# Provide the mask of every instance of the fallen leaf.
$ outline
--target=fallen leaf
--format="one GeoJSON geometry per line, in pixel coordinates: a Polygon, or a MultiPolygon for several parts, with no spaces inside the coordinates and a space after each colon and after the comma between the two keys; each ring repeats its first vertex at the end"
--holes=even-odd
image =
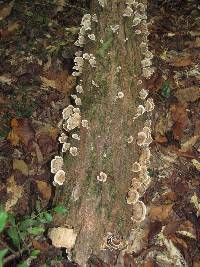
{"type": "Polygon", "coordinates": [[[170,215],[172,210],[173,204],[164,204],[159,206],[153,205],[151,205],[149,209],[149,213],[148,217],[153,221],[157,221],[156,220],[160,221],[164,221],[168,219],[170,215]]]}
{"type": "Polygon", "coordinates": [[[188,124],[188,117],[187,106],[186,104],[178,103],[177,105],[173,104],[172,106],[171,104],[170,110],[172,118],[172,119],[174,123],[172,128],[174,137],[176,140],[180,140],[183,134],[183,132],[187,126],[188,124]]]}
{"type": "Polygon", "coordinates": [[[192,149],[195,144],[199,138],[199,134],[198,136],[194,136],[192,137],[184,143],[181,145],[181,150],[179,151],[184,152],[192,152],[192,149]]]}
{"type": "Polygon", "coordinates": [[[174,95],[176,96],[179,101],[179,102],[183,103],[188,102],[194,102],[198,99],[200,98],[200,91],[199,87],[191,87],[182,89],[176,91],[174,95]]]}
{"type": "Polygon", "coordinates": [[[44,132],[40,132],[36,134],[36,140],[43,155],[44,156],[48,157],[52,152],[56,150],[57,144],[56,140],[52,140],[54,139],[48,134],[50,133],[44,132]]]}
{"type": "Polygon", "coordinates": [[[141,267],[154,267],[155,265],[152,259],[149,259],[147,260],[143,263],[140,265],[138,266],[141,267]]]}
{"type": "Polygon", "coordinates": [[[192,162],[194,166],[195,166],[198,171],[200,171],[200,162],[195,159],[193,159],[192,162]]]}
{"type": "Polygon", "coordinates": [[[182,239],[176,236],[176,235],[172,235],[167,238],[170,240],[176,245],[178,244],[179,245],[186,249],[188,248],[186,247],[188,247],[186,242],[182,239]]]}
{"type": "Polygon", "coordinates": [[[177,67],[184,67],[188,66],[192,64],[192,59],[190,55],[188,55],[184,57],[180,57],[174,58],[174,59],[171,63],[170,61],[170,65],[177,67]]]}
{"type": "Polygon", "coordinates": [[[42,198],[48,201],[49,201],[49,200],[51,197],[51,186],[45,182],[44,181],[36,180],[36,185],[37,183],[38,190],[42,196],[42,198]]]}
{"type": "Polygon", "coordinates": [[[11,1],[11,2],[0,5],[0,21],[4,19],[9,16],[12,10],[14,3],[14,1],[11,1]]]}
{"type": "Polygon", "coordinates": [[[7,139],[11,142],[13,146],[15,146],[20,142],[26,146],[33,140],[34,140],[35,133],[29,119],[25,118],[21,118],[19,119],[13,118],[11,121],[11,126],[12,130],[11,131],[8,135],[7,139]]]}
{"type": "Polygon", "coordinates": [[[16,22],[9,23],[7,27],[7,28],[0,30],[0,36],[4,38],[9,36],[11,35],[19,29],[21,25],[18,21],[14,21],[16,22]]]}
{"type": "Polygon", "coordinates": [[[37,249],[41,251],[45,251],[48,250],[49,246],[49,244],[45,242],[40,242],[36,240],[33,240],[32,242],[34,249],[37,249]]]}
{"type": "Polygon", "coordinates": [[[137,265],[136,264],[133,256],[129,254],[125,253],[124,257],[123,255],[124,261],[124,265],[122,266],[127,267],[136,267],[137,265]]]}
{"type": "Polygon", "coordinates": [[[42,83],[43,81],[43,86],[47,87],[51,87],[61,92],[65,93],[65,94],[70,92],[74,87],[76,83],[76,78],[73,76],[68,74],[68,72],[66,71],[55,72],[54,70],[50,69],[48,72],[44,73],[44,76],[40,76],[42,83]]]}
{"type": "Polygon", "coordinates": [[[27,165],[24,161],[25,160],[14,159],[13,162],[13,169],[16,170],[20,171],[23,175],[28,176],[29,174],[29,169],[27,165]]]}
{"type": "Polygon", "coordinates": [[[21,186],[17,185],[15,179],[13,175],[7,180],[7,193],[9,194],[9,198],[6,202],[5,205],[5,209],[7,212],[12,210],[12,208],[16,205],[18,201],[22,196],[23,190],[24,192],[23,186],[21,186]]]}

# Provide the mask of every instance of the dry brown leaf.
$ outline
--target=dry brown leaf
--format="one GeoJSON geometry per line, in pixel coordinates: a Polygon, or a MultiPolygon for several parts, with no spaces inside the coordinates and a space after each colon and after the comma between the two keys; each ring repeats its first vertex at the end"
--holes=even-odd
{"type": "Polygon", "coordinates": [[[17,21],[15,22],[9,23],[7,28],[0,30],[0,36],[4,38],[10,36],[8,35],[12,35],[14,33],[20,28],[21,24],[17,21]]]}
{"type": "Polygon", "coordinates": [[[41,250],[39,251],[44,251],[48,250],[49,246],[49,244],[45,242],[40,242],[36,240],[33,240],[32,242],[34,249],[41,250]]]}
{"type": "Polygon", "coordinates": [[[184,240],[180,238],[175,235],[170,235],[172,236],[168,236],[168,239],[172,241],[176,246],[177,244],[180,245],[186,249],[187,249],[187,244],[184,240]]]}
{"type": "Polygon", "coordinates": [[[171,104],[170,110],[173,122],[174,122],[174,124],[172,128],[174,137],[176,140],[180,140],[183,134],[183,132],[187,126],[188,124],[188,120],[187,105],[185,104],[178,103],[177,105],[173,104],[172,106],[171,104]]]}
{"type": "Polygon", "coordinates": [[[168,219],[170,215],[172,210],[173,204],[164,204],[159,206],[153,205],[151,205],[149,211],[149,213],[148,217],[152,220],[164,221],[168,219]]]}
{"type": "Polygon", "coordinates": [[[184,67],[188,66],[192,64],[192,59],[190,55],[188,55],[184,57],[176,57],[172,59],[174,60],[170,62],[170,65],[177,67],[184,67]]]}
{"type": "Polygon", "coordinates": [[[175,93],[175,95],[179,101],[179,102],[183,103],[188,102],[194,102],[198,99],[200,98],[200,91],[199,87],[188,87],[190,88],[186,88],[178,90],[175,93]]]}
{"type": "Polygon", "coordinates": [[[0,6],[0,21],[4,19],[9,16],[12,10],[14,3],[14,1],[11,1],[11,2],[1,5],[0,6]]]}
{"type": "Polygon", "coordinates": [[[29,119],[26,118],[18,119],[15,118],[11,120],[11,125],[12,129],[10,133],[8,135],[7,139],[11,142],[13,146],[15,146],[20,142],[25,145],[28,146],[28,145],[30,142],[30,141],[34,140],[35,133],[33,129],[29,120],[29,119]]]}
{"type": "Polygon", "coordinates": [[[24,190],[22,186],[17,185],[15,179],[13,175],[7,180],[7,193],[9,194],[9,198],[6,203],[5,206],[5,210],[7,211],[11,211],[13,207],[14,206],[16,205],[18,201],[21,197],[24,190]]]}
{"type": "Polygon", "coordinates": [[[28,176],[29,174],[29,169],[27,165],[24,161],[25,160],[14,159],[13,162],[13,169],[16,170],[20,171],[23,175],[28,176]]]}
{"type": "Polygon", "coordinates": [[[138,266],[141,267],[154,267],[154,263],[152,259],[149,259],[147,260],[143,263],[140,265],[138,266]]]}
{"type": "Polygon", "coordinates": [[[36,180],[36,185],[37,183],[38,190],[41,194],[43,199],[47,200],[48,202],[51,197],[51,192],[52,194],[51,190],[51,186],[45,182],[44,181],[36,180]]]}
{"type": "Polygon", "coordinates": [[[56,140],[52,140],[54,139],[50,136],[50,134],[46,132],[40,132],[36,134],[36,140],[43,155],[43,156],[47,156],[52,153],[52,152],[56,150],[57,144],[56,140]]]}
{"type": "Polygon", "coordinates": [[[194,261],[192,267],[200,267],[200,260],[198,261],[194,261]]]}
{"type": "Polygon", "coordinates": [[[48,72],[44,73],[44,75],[40,77],[42,81],[44,86],[49,87],[51,87],[61,92],[65,93],[65,94],[70,92],[74,87],[76,83],[76,79],[74,76],[70,75],[69,75],[67,71],[54,72],[51,68],[48,72]]]}
{"type": "Polygon", "coordinates": [[[184,152],[192,152],[192,149],[195,144],[199,138],[199,134],[198,136],[194,136],[192,137],[184,143],[181,145],[181,150],[179,151],[184,152]]]}

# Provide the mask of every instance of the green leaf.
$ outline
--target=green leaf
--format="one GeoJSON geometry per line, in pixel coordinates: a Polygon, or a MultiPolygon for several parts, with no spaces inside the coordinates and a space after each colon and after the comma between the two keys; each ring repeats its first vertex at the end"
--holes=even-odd
{"type": "Polygon", "coordinates": [[[68,211],[68,209],[62,206],[57,206],[53,208],[53,212],[54,211],[58,213],[67,213],[68,211]]]}
{"type": "Polygon", "coordinates": [[[8,221],[13,225],[11,226],[15,226],[16,225],[16,221],[14,216],[12,214],[8,214],[8,221]]]}
{"type": "Polygon", "coordinates": [[[40,250],[34,249],[36,250],[32,250],[30,255],[34,257],[36,257],[40,254],[40,250]]]}
{"type": "Polygon", "coordinates": [[[3,249],[1,250],[0,251],[0,267],[3,267],[3,259],[6,254],[7,254],[8,250],[9,249],[3,249]]]}
{"type": "Polygon", "coordinates": [[[28,267],[28,265],[24,262],[25,263],[21,263],[16,266],[18,267],[28,267]]]}
{"type": "Polygon", "coordinates": [[[26,231],[28,227],[35,225],[38,223],[37,220],[34,220],[30,218],[28,218],[20,222],[19,226],[19,230],[24,231],[26,231]]]}
{"type": "Polygon", "coordinates": [[[0,232],[2,232],[3,231],[7,221],[8,217],[8,213],[4,211],[0,211],[0,232]]]}
{"type": "Polygon", "coordinates": [[[165,97],[169,97],[170,95],[170,90],[171,92],[170,87],[168,82],[164,82],[163,86],[161,88],[161,94],[165,97]]]}
{"type": "Polygon", "coordinates": [[[16,228],[14,227],[10,228],[7,230],[7,232],[8,236],[10,237],[14,245],[18,248],[20,245],[20,238],[16,228]]]}
{"type": "Polygon", "coordinates": [[[46,230],[42,227],[30,227],[32,228],[28,228],[27,230],[29,233],[34,235],[38,235],[44,232],[46,230]]]}
{"type": "Polygon", "coordinates": [[[47,223],[48,223],[52,222],[53,218],[51,214],[47,212],[46,213],[45,211],[44,216],[46,219],[47,223]]]}

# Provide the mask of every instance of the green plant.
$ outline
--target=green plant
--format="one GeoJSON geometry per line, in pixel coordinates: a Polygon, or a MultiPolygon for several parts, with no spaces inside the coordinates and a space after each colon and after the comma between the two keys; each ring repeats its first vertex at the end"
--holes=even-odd
{"type": "MultiPolygon", "coordinates": [[[[9,254],[13,254],[17,257],[22,258],[24,251],[29,258],[35,259],[40,254],[40,250],[32,249],[32,240],[38,237],[46,231],[47,227],[44,227],[53,221],[53,213],[68,213],[68,211],[65,207],[59,206],[54,207],[50,210],[42,210],[39,202],[36,202],[36,211],[29,215],[19,219],[16,218],[11,214],[3,210],[0,210],[0,231],[1,235],[0,238],[0,242],[5,248],[0,251],[0,267],[2,267],[4,260],[5,256],[9,254]],[[9,241],[9,245],[3,240],[9,241]]],[[[20,264],[19,263],[18,267],[25,267],[28,265],[24,262],[20,264]]]]}

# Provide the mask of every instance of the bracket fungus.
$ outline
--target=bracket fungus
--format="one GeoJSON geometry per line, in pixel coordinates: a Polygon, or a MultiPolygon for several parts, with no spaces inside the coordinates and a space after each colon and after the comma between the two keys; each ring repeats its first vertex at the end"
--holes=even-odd
{"type": "Polygon", "coordinates": [[[103,172],[99,172],[101,173],[97,176],[97,180],[102,182],[106,182],[107,178],[107,174],[103,172]]]}
{"type": "Polygon", "coordinates": [[[134,204],[138,201],[139,197],[139,196],[138,192],[134,189],[131,188],[128,193],[126,198],[127,204],[134,204]]]}
{"type": "Polygon", "coordinates": [[[51,173],[55,173],[62,169],[63,165],[63,158],[59,156],[55,156],[55,157],[51,162],[51,173]]]}
{"type": "Polygon", "coordinates": [[[60,171],[57,171],[54,177],[54,182],[59,185],[63,185],[63,184],[65,181],[65,172],[62,170],[58,170],[60,171]]]}
{"type": "Polygon", "coordinates": [[[146,208],[145,204],[141,201],[138,201],[133,205],[132,210],[132,215],[131,219],[136,222],[140,222],[144,220],[146,215],[146,208]]]}
{"type": "Polygon", "coordinates": [[[138,162],[134,162],[136,163],[133,163],[132,167],[132,171],[135,172],[140,172],[141,170],[141,166],[138,162]]]}
{"type": "Polygon", "coordinates": [[[53,246],[57,247],[58,248],[67,248],[65,249],[70,250],[74,247],[77,235],[74,231],[75,230],[63,227],[59,227],[57,228],[51,228],[48,233],[48,237],[51,239],[53,246]]]}

